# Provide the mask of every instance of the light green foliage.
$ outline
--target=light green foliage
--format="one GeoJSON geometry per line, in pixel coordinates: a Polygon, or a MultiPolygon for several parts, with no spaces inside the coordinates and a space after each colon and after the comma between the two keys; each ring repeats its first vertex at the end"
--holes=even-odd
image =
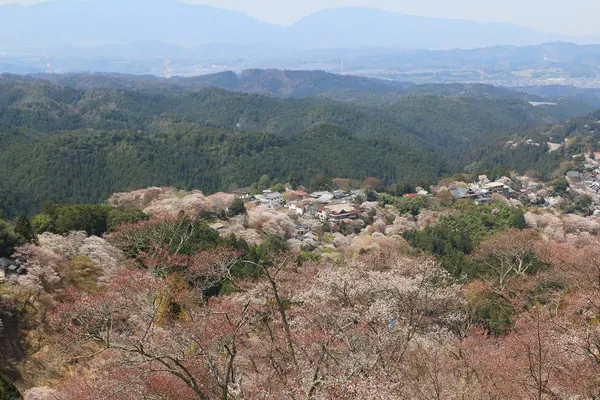
{"type": "Polygon", "coordinates": [[[90,235],[100,236],[107,232],[114,231],[120,224],[136,222],[148,218],[146,214],[135,211],[129,211],[104,205],[91,205],[87,204],[73,205],[56,205],[48,203],[44,205],[42,213],[35,216],[32,220],[33,229],[38,233],[49,232],[63,235],[73,231],[84,231],[90,235]]]}
{"type": "Polygon", "coordinates": [[[381,206],[392,205],[402,214],[411,214],[415,216],[419,214],[421,209],[425,206],[427,202],[427,196],[407,197],[395,197],[387,195],[383,195],[380,201],[381,206]]]}
{"type": "Polygon", "coordinates": [[[102,269],[92,261],[89,257],[84,256],[80,256],[72,259],[69,263],[67,273],[67,277],[69,284],[79,289],[89,291],[95,291],[98,286],[98,279],[102,273],[102,269]]]}
{"type": "Polygon", "coordinates": [[[54,220],[49,214],[45,213],[40,213],[32,218],[32,225],[36,233],[52,232],[54,220]]]}
{"type": "Polygon", "coordinates": [[[275,185],[271,186],[270,190],[274,192],[278,192],[282,193],[285,192],[285,185],[281,183],[276,183],[275,185]]]}
{"type": "Polygon", "coordinates": [[[420,231],[406,232],[404,236],[412,246],[425,252],[439,256],[442,265],[457,278],[463,277],[470,279],[480,276],[482,272],[481,266],[475,263],[468,256],[483,239],[497,232],[501,232],[513,228],[521,229],[525,228],[525,220],[521,209],[504,205],[499,203],[488,206],[462,205],[457,213],[451,216],[441,218],[437,224],[420,231]]]}
{"type": "Polygon", "coordinates": [[[321,257],[318,253],[311,251],[300,250],[300,255],[299,255],[302,261],[319,261],[321,257]]]}
{"type": "MultiPolygon", "coordinates": [[[[101,236],[108,231],[108,224],[107,220],[110,207],[102,205],[88,205],[84,204],[76,205],[60,205],[46,204],[43,208],[43,214],[45,214],[41,221],[46,222],[48,218],[52,221],[46,225],[46,230],[50,232],[63,235],[73,231],[84,231],[91,235],[101,236]]],[[[38,220],[34,219],[37,232],[43,232],[38,224],[38,220]]]]}
{"type": "Polygon", "coordinates": [[[133,223],[144,220],[148,219],[150,217],[148,215],[138,211],[127,211],[123,209],[119,208],[110,208],[107,215],[107,222],[108,232],[112,232],[116,230],[120,224],[124,224],[133,223]]]}

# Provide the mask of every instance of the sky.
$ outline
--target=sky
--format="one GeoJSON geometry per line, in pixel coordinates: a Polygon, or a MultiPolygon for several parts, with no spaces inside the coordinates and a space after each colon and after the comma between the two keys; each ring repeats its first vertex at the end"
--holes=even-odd
{"type": "MultiPolygon", "coordinates": [[[[600,24],[596,21],[600,11],[599,0],[431,0],[184,0],[190,2],[204,4],[241,11],[263,21],[285,25],[291,24],[305,16],[322,9],[346,6],[365,6],[414,15],[445,18],[455,18],[486,22],[506,22],[528,27],[541,32],[577,36],[600,34],[600,24]]],[[[11,3],[31,4],[41,0],[0,0],[0,4],[11,3]]]]}

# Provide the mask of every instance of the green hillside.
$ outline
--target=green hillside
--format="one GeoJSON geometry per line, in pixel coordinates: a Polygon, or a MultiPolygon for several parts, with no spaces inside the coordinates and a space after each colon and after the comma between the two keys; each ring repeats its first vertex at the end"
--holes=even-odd
{"type": "Polygon", "coordinates": [[[547,113],[522,99],[503,96],[455,95],[456,88],[448,88],[449,92],[439,96],[428,91],[403,96],[387,104],[341,103],[323,97],[291,99],[206,88],[196,91],[157,88],[147,89],[110,88],[111,77],[105,77],[107,87],[73,88],[31,78],[3,75],[0,79],[0,172],[0,201],[5,213],[32,212],[48,199],[59,203],[100,202],[112,192],[156,185],[169,185],[212,192],[251,184],[264,174],[282,181],[294,170],[306,184],[318,173],[360,179],[370,176],[380,177],[387,184],[402,182],[427,184],[446,174],[463,171],[467,165],[492,159],[490,145],[506,141],[516,131],[528,131],[533,126],[557,122],[547,113]]]}

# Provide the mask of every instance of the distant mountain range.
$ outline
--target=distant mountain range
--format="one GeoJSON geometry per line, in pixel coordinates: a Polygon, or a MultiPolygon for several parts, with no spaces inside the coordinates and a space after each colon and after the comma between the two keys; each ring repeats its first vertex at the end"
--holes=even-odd
{"type": "MultiPolygon", "coordinates": [[[[516,25],[497,23],[478,23],[469,21],[418,17],[360,7],[335,8],[315,13],[288,27],[261,22],[242,13],[203,5],[183,3],[176,0],[147,0],[143,2],[120,0],[58,0],[29,6],[12,4],[0,6],[0,51],[30,50],[68,46],[95,47],[142,42],[161,42],[179,47],[179,53],[185,53],[185,49],[212,43],[235,45],[263,45],[289,49],[350,48],[369,46],[411,49],[429,49],[471,48],[500,45],[531,45],[549,41],[573,39],[539,33],[516,25]]],[[[146,56],[157,49],[137,49],[146,56]]],[[[169,51],[177,52],[177,47],[171,47],[169,51]]]]}

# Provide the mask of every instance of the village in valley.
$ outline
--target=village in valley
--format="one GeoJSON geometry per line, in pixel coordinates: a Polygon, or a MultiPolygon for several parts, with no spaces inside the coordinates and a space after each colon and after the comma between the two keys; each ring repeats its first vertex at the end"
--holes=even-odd
{"type": "MultiPolygon", "coordinates": [[[[416,187],[413,191],[394,196],[385,191],[380,179],[368,178],[361,182],[349,179],[332,179],[324,190],[309,191],[305,186],[277,185],[257,193],[256,187],[232,190],[229,196],[243,201],[247,212],[243,224],[240,216],[219,220],[210,225],[224,236],[235,235],[257,243],[262,234],[274,234],[283,238],[294,248],[327,257],[338,254],[355,255],[383,246],[391,246],[400,249],[407,247],[402,235],[407,232],[423,229],[436,224],[441,217],[452,215],[462,206],[487,206],[496,211],[495,205],[521,209],[529,226],[544,229],[543,222],[538,226],[537,221],[540,217],[572,222],[578,219],[582,231],[595,234],[600,226],[600,169],[595,157],[600,157],[599,153],[575,156],[573,160],[561,166],[562,170],[555,173],[556,178],[549,182],[542,182],[534,177],[508,172],[492,179],[487,175],[460,175],[444,179],[428,188],[416,187]],[[269,219],[275,219],[280,222],[274,226],[269,219]]],[[[564,234],[581,233],[580,228],[567,228],[564,234]]],[[[552,236],[561,235],[562,230],[552,236]]]]}
{"type": "MultiPolygon", "coordinates": [[[[318,190],[312,191],[301,185],[275,184],[268,189],[258,190],[257,185],[206,196],[200,191],[183,191],[173,188],[154,187],[125,193],[116,193],[107,201],[110,206],[137,210],[149,215],[183,215],[203,219],[223,238],[234,237],[251,245],[258,245],[268,235],[283,239],[289,248],[312,258],[329,259],[341,256],[357,256],[373,250],[387,248],[402,252],[408,252],[410,247],[404,237],[408,233],[434,226],[444,217],[452,216],[467,207],[489,207],[493,215],[501,207],[518,208],[523,214],[528,227],[540,229],[555,240],[567,240],[570,234],[596,234],[600,229],[600,169],[596,157],[600,158],[600,153],[581,155],[562,166],[561,176],[550,182],[541,182],[534,177],[510,173],[490,179],[488,175],[460,175],[444,179],[428,188],[417,187],[409,193],[393,195],[386,192],[382,181],[376,178],[367,178],[362,181],[340,178],[331,180],[318,190]]],[[[3,258],[0,262],[0,280],[23,273],[17,263],[3,258]]]]}

